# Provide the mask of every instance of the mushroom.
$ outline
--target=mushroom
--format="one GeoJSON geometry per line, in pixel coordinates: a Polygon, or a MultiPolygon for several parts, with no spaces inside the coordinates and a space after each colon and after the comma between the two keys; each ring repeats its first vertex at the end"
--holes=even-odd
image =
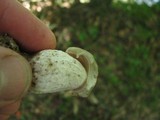
{"type": "Polygon", "coordinates": [[[33,77],[32,84],[29,90],[30,92],[35,93],[41,94],[42,93],[53,93],[67,91],[73,95],[77,95],[79,96],[86,97],[88,96],[95,85],[97,80],[98,72],[98,67],[96,62],[92,54],[87,51],[80,48],[75,47],[71,47],[66,50],[66,52],[65,52],[58,50],[44,50],[32,56],[23,52],[24,51],[20,51],[18,46],[14,41],[12,38],[7,35],[1,36],[0,37],[0,45],[11,49],[15,51],[20,53],[23,56],[30,62],[32,70],[33,77]]]}
{"type": "Polygon", "coordinates": [[[81,49],[82,48],[71,47],[66,50],[66,52],[65,52],[58,50],[45,50],[41,51],[31,58],[30,62],[33,70],[33,84],[30,90],[31,90],[32,93],[52,93],[59,92],[68,91],[74,95],[82,96],[83,97],[87,97],[95,85],[97,80],[98,70],[97,64],[96,63],[93,57],[90,53],[85,50],[81,49]]]}

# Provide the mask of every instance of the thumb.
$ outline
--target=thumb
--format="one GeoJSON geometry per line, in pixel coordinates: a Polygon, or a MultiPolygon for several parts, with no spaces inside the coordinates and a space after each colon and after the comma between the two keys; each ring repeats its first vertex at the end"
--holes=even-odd
{"type": "Polygon", "coordinates": [[[14,102],[22,98],[23,95],[25,94],[29,87],[31,82],[31,69],[29,63],[21,56],[17,53],[9,49],[2,47],[0,47],[0,108],[6,105],[14,102]]]}

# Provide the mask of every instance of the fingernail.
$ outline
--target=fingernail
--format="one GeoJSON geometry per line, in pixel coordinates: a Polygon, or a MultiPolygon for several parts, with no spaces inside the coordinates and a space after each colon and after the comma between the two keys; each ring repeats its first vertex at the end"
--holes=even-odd
{"type": "Polygon", "coordinates": [[[16,55],[18,56],[6,56],[2,58],[0,58],[0,100],[6,101],[15,100],[19,99],[20,98],[25,94],[29,87],[31,82],[31,69],[29,64],[25,59],[20,56],[16,55]]]}

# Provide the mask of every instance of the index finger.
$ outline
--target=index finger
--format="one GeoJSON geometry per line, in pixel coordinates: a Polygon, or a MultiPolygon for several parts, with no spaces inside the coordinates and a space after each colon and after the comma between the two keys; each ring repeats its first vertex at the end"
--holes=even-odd
{"type": "Polygon", "coordinates": [[[28,51],[33,52],[39,51],[43,49],[54,49],[56,45],[56,40],[54,35],[44,23],[43,23],[36,17],[19,3],[18,1],[14,0],[0,0],[0,32],[3,33],[7,33],[11,36],[16,39],[17,43],[23,48],[28,51]]]}

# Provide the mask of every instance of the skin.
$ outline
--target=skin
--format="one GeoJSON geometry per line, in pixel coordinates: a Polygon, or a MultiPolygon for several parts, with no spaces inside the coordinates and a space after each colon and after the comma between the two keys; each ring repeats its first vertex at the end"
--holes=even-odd
{"type": "MultiPolygon", "coordinates": [[[[56,40],[54,34],[37,18],[30,12],[21,5],[18,1],[14,0],[0,0],[0,33],[7,33],[15,39],[16,39],[16,42],[20,45],[22,49],[28,52],[37,52],[44,49],[54,49],[56,45],[56,40]]],[[[2,72],[4,77],[0,76],[0,120],[4,120],[8,118],[11,114],[15,113],[18,109],[22,98],[26,93],[29,87],[31,79],[31,69],[29,63],[20,55],[11,50],[1,47],[0,48],[0,75],[2,72]]]]}

